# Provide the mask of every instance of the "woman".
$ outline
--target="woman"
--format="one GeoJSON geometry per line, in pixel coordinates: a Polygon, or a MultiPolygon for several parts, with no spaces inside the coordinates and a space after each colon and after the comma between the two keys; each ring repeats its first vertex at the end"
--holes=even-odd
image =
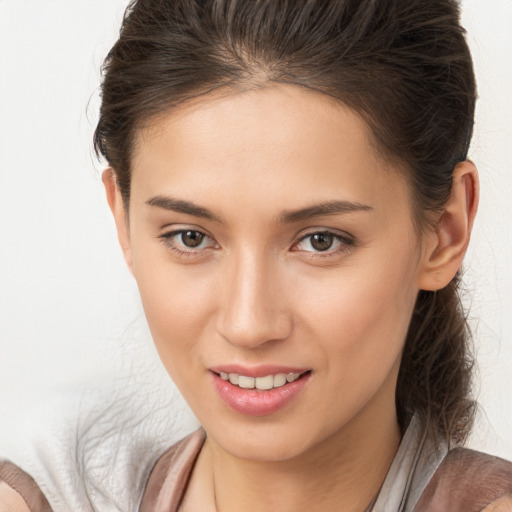
{"type": "MultiPolygon", "coordinates": [[[[129,7],[119,39],[106,60],[101,115],[94,142],[110,166],[102,176],[126,261],[138,284],[152,336],[163,363],[204,428],[164,452],[149,475],[140,510],[407,510],[511,510],[512,469],[506,461],[458,448],[470,431],[475,406],[469,396],[471,367],[465,321],[457,296],[458,273],[467,247],[478,202],[478,177],[474,165],[466,160],[472,129],[476,93],[470,57],[458,20],[457,4],[451,0],[376,2],[207,2],[140,0],[129,7]]],[[[19,510],[49,508],[29,477],[7,463],[3,468],[3,497],[19,502],[19,510]]]]}

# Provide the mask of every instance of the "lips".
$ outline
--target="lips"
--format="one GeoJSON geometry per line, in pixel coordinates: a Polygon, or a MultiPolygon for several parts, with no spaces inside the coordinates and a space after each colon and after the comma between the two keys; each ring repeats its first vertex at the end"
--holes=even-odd
{"type": "Polygon", "coordinates": [[[224,402],[232,409],[245,415],[262,416],[273,414],[288,405],[306,386],[311,376],[311,370],[298,368],[268,366],[249,369],[230,365],[232,366],[215,367],[210,369],[214,387],[224,402]]]}

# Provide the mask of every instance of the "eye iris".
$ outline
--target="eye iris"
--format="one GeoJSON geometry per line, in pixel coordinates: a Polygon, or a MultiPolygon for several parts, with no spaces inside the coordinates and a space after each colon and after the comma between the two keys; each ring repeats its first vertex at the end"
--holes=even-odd
{"type": "Polygon", "coordinates": [[[311,236],[311,246],[316,250],[321,251],[325,251],[331,248],[333,244],[334,238],[332,234],[326,233],[317,233],[311,236]]]}
{"type": "Polygon", "coordinates": [[[204,239],[204,235],[197,231],[186,231],[181,234],[181,239],[184,245],[188,247],[193,248],[198,247],[204,239]]]}

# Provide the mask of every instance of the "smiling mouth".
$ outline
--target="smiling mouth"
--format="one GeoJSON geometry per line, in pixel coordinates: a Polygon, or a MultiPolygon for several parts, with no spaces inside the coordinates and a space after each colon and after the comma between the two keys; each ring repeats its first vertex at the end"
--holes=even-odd
{"type": "Polygon", "coordinates": [[[310,373],[310,370],[300,373],[281,373],[258,377],[253,377],[232,373],[221,372],[218,374],[223,381],[228,381],[233,385],[243,389],[251,389],[265,391],[282,387],[289,383],[291,383],[310,373]]]}

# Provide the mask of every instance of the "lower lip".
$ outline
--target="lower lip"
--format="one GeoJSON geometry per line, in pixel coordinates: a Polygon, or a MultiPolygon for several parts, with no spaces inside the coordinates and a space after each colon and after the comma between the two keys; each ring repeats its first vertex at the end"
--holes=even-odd
{"type": "Polygon", "coordinates": [[[222,400],[232,409],[243,414],[253,416],[266,416],[277,412],[291,402],[304,388],[309,380],[311,373],[306,374],[295,381],[288,383],[283,386],[269,390],[243,389],[232,384],[228,381],[222,380],[218,374],[211,373],[214,385],[222,400]]]}

